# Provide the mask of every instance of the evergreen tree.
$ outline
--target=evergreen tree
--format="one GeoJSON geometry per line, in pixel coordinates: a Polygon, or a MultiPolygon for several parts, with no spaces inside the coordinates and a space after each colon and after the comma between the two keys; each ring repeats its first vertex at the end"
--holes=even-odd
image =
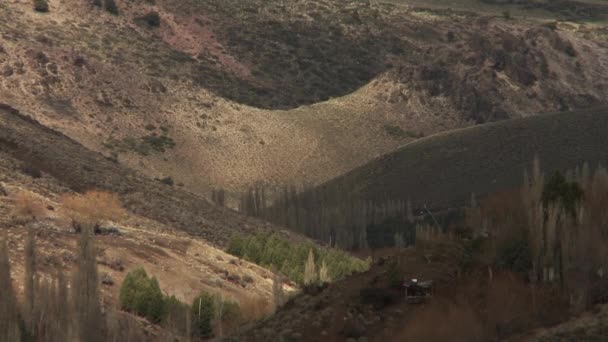
{"type": "Polygon", "coordinates": [[[192,306],[192,312],[191,316],[192,322],[192,334],[196,337],[209,337],[213,335],[212,322],[215,315],[214,298],[209,293],[201,292],[198,297],[194,299],[192,306]]]}

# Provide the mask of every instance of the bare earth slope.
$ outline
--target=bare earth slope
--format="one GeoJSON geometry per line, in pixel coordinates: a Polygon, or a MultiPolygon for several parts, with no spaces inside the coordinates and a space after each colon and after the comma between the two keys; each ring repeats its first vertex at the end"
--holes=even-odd
{"type": "Polygon", "coordinates": [[[587,161],[592,167],[608,162],[608,152],[605,147],[608,142],[608,108],[601,107],[582,111],[550,114],[488,124],[435,135],[413,142],[321,186],[320,190],[372,200],[397,199],[410,200],[417,205],[427,204],[436,207],[456,207],[469,203],[471,192],[480,196],[503,189],[521,185],[524,169],[531,169],[532,161],[537,154],[544,172],[549,173],[581,167],[587,161]]]}
{"type": "Polygon", "coordinates": [[[86,148],[62,134],[47,128],[9,107],[0,106],[0,151],[7,154],[20,161],[24,170],[31,169],[40,171],[58,180],[66,187],[76,191],[83,191],[95,189],[103,190],[119,194],[126,208],[135,213],[162,223],[168,224],[218,245],[223,245],[236,232],[258,232],[273,228],[270,224],[247,217],[231,210],[215,206],[204,199],[193,194],[150,179],[122,166],[116,162],[86,148]]]}
{"type": "Polygon", "coordinates": [[[195,193],[206,194],[212,186],[237,191],[260,181],[280,183],[324,182],[418,137],[474,124],[558,110],[576,109],[604,102],[608,91],[608,56],[605,25],[601,23],[566,22],[543,26],[539,21],[480,16],[474,13],[355,1],[179,1],[118,1],[119,15],[113,15],[80,0],[50,1],[50,13],[35,13],[27,1],[0,2],[0,99],[87,146],[151,177],[171,177],[195,193]],[[160,26],[152,27],[140,18],[151,12],[159,13],[160,26]]]}

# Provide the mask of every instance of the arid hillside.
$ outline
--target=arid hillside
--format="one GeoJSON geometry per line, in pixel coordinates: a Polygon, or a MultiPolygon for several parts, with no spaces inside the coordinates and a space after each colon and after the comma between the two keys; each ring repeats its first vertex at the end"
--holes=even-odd
{"type": "Polygon", "coordinates": [[[89,147],[153,178],[169,177],[192,192],[207,195],[210,189],[220,187],[237,192],[255,183],[319,183],[339,175],[397,147],[427,135],[476,124],[546,112],[581,108],[606,101],[607,45],[605,24],[565,17],[554,23],[547,18],[490,16],[468,11],[360,1],[341,2],[324,0],[304,1],[117,1],[117,14],[82,0],[50,0],[48,13],[35,12],[30,2],[11,1],[0,3],[0,100],[89,147]]]}

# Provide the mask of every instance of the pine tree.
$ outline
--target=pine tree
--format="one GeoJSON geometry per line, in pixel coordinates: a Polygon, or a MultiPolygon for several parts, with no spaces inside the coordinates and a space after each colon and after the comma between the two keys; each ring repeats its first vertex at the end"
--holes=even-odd
{"type": "Polygon", "coordinates": [[[202,292],[198,297],[194,299],[192,306],[192,334],[197,337],[209,337],[213,335],[212,322],[215,313],[214,300],[212,296],[206,292],[202,292]]]}

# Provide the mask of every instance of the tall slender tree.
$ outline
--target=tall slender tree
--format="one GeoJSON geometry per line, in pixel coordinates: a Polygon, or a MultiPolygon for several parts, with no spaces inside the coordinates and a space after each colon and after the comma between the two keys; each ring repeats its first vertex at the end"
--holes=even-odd
{"type": "Polygon", "coordinates": [[[19,317],[16,297],[11,280],[11,275],[10,264],[7,245],[7,236],[5,231],[0,242],[0,341],[19,341],[21,338],[19,327],[19,317]]]}

